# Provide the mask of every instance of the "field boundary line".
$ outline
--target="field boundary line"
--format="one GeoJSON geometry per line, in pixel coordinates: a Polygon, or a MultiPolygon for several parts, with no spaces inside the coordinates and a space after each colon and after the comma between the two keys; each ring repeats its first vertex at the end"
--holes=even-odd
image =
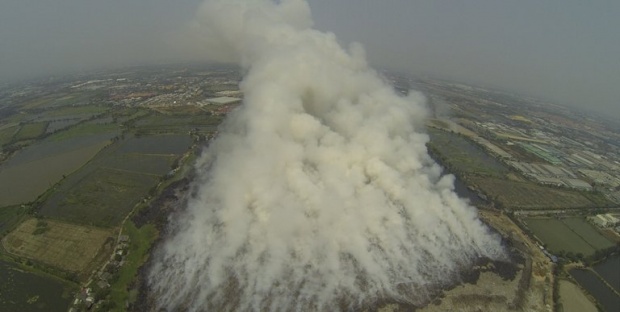
{"type": "Polygon", "coordinates": [[[161,175],[149,173],[142,172],[130,170],[116,168],[110,167],[101,167],[101,168],[110,170],[123,172],[128,173],[143,175],[155,177],[160,177],[161,175]]]}
{"type": "MultiPolygon", "coordinates": [[[[595,253],[599,249],[591,244],[588,240],[576,232],[570,225],[565,222],[564,223],[564,219],[560,219],[561,223],[565,225],[568,229],[580,238],[589,246],[594,249],[595,253]]],[[[603,235],[599,233],[599,235],[603,236],[604,237],[603,235]]]]}
{"type": "Polygon", "coordinates": [[[597,272],[591,268],[587,268],[587,270],[591,271],[594,275],[604,283],[607,287],[611,289],[614,294],[619,297],[620,297],[620,292],[618,291],[611,285],[597,272]]]}

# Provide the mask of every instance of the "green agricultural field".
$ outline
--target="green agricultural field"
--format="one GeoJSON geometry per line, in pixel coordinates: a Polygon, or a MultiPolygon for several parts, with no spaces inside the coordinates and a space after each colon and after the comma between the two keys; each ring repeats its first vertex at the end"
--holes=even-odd
{"type": "Polygon", "coordinates": [[[614,243],[609,240],[598,231],[594,226],[587,222],[584,218],[576,217],[566,218],[562,219],[562,220],[570,229],[576,233],[584,240],[590,245],[597,250],[609,248],[614,246],[614,243]]]}
{"type": "Polygon", "coordinates": [[[169,173],[174,162],[182,156],[194,142],[189,135],[160,135],[157,136],[131,137],[121,141],[115,146],[114,152],[107,156],[103,164],[104,167],[158,176],[160,177],[169,173]]]}
{"type": "Polygon", "coordinates": [[[504,177],[509,171],[504,165],[488,154],[479,146],[464,137],[451,133],[434,129],[429,129],[428,132],[430,136],[429,149],[440,159],[441,163],[448,167],[452,173],[463,173],[473,175],[480,175],[500,178],[504,177]]]}
{"type": "Polygon", "coordinates": [[[199,129],[205,131],[215,131],[222,120],[222,117],[209,115],[205,112],[203,113],[190,116],[174,116],[159,114],[154,114],[147,117],[139,119],[134,125],[138,134],[154,134],[175,133],[182,134],[194,129],[199,129]]]}
{"type": "Polygon", "coordinates": [[[595,249],[582,239],[565,224],[559,220],[548,218],[527,218],[525,221],[530,230],[543,242],[552,253],[557,254],[562,251],[567,252],[571,252],[575,254],[580,253],[584,255],[589,255],[594,253],[595,249]]]}
{"type": "Polygon", "coordinates": [[[122,154],[109,157],[104,165],[105,167],[110,168],[132,172],[158,176],[162,176],[168,173],[172,168],[173,161],[179,156],[159,155],[131,154],[122,154]]]}
{"type": "Polygon", "coordinates": [[[28,123],[23,125],[19,131],[15,134],[14,139],[16,141],[23,140],[34,139],[40,136],[45,133],[46,128],[48,124],[47,122],[41,122],[37,123],[28,123]]]}
{"type": "Polygon", "coordinates": [[[21,113],[17,113],[9,116],[2,119],[3,122],[9,124],[15,124],[17,125],[22,122],[25,122],[32,116],[26,113],[22,112],[21,113]]]}
{"type": "Polygon", "coordinates": [[[188,135],[161,136],[120,139],[106,148],[80,170],[69,176],[51,193],[41,209],[44,216],[86,225],[93,225],[105,227],[115,227],[132,209],[137,202],[149,195],[150,190],[171,170],[173,163],[194,143],[188,135]]]}
{"type": "Polygon", "coordinates": [[[119,151],[125,153],[138,153],[143,154],[168,155],[183,154],[192,144],[192,138],[188,135],[161,135],[157,136],[148,136],[128,138],[127,140],[123,142],[119,151]]]}
{"type": "Polygon", "coordinates": [[[82,105],[80,106],[63,106],[53,110],[46,112],[46,116],[51,117],[59,117],[79,115],[86,115],[88,114],[93,115],[97,115],[105,112],[111,109],[105,106],[87,105],[82,105]]]}
{"type": "Polygon", "coordinates": [[[54,96],[46,96],[38,98],[37,98],[24,103],[22,103],[21,108],[26,110],[44,107],[54,102],[55,98],[54,96]]]}
{"type": "Polygon", "coordinates": [[[138,108],[126,108],[119,111],[112,111],[111,116],[117,120],[117,122],[121,124],[135,120],[146,117],[152,113],[150,110],[138,108]]]}
{"type": "Polygon", "coordinates": [[[48,140],[55,141],[61,141],[76,137],[85,136],[95,135],[108,134],[110,138],[120,134],[121,130],[119,125],[115,124],[91,124],[83,123],[58,132],[46,139],[48,140]]]}
{"type": "Polygon", "coordinates": [[[150,189],[156,185],[158,178],[150,175],[121,170],[106,168],[99,168],[77,181],[73,181],[51,196],[41,210],[41,214],[45,216],[82,224],[104,227],[112,227],[117,226],[139,201],[147,195],[150,189]]]}
{"type": "Polygon", "coordinates": [[[562,220],[551,218],[527,218],[523,219],[529,228],[547,247],[551,252],[557,254],[561,252],[567,253],[580,254],[585,256],[589,256],[595,253],[595,251],[613,246],[613,243],[609,241],[581,218],[569,218],[562,220]]]}
{"type": "Polygon", "coordinates": [[[2,245],[9,253],[34,260],[69,272],[82,272],[95,257],[107,238],[113,235],[112,230],[75,225],[51,220],[40,220],[32,218],[24,222],[2,240],[2,245]]]}
{"type": "Polygon", "coordinates": [[[16,264],[7,262],[0,260],[0,310],[4,312],[18,311],[23,312],[60,311],[67,311],[71,300],[70,293],[77,290],[73,286],[46,275],[27,272],[24,268],[16,264]]]}
{"type": "MultiPolygon", "coordinates": [[[[65,176],[80,168],[109,143],[107,140],[100,141],[81,147],[72,150],[58,151],[51,153],[46,152],[47,147],[41,148],[34,146],[24,151],[24,154],[32,154],[33,159],[24,162],[20,161],[20,153],[0,168],[0,188],[2,195],[0,198],[0,207],[9,206],[32,201],[65,176]],[[32,149],[36,149],[38,151],[30,153],[32,149]],[[36,155],[44,157],[35,158],[36,155]]],[[[25,155],[21,159],[24,160],[30,156],[25,155]]]]}
{"type": "Polygon", "coordinates": [[[1,130],[0,131],[0,146],[11,142],[13,140],[12,139],[19,129],[16,125],[11,127],[5,128],[1,130]]]}
{"type": "Polygon", "coordinates": [[[137,275],[140,268],[148,258],[149,250],[153,243],[156,239],[158,234],[157,230],[154,225],[150,224],[137,228],[133,222],[129,221],[125,225],[123,232],[131,238],[128,255],[125,264],[120,270],[117,279],[112,282],[110,294],[115,306],[114,311],[123,311],[122,307],[128,301],[132,304],[137,298],[138,291],[136,285],[132,290],[128,291],[137,275]]]}
{"type": "Polygon", "coordinates": [[[0,208],[0,237],[2,237],[25,217],[25,209],[18,205],[13,206],[0,208]]]}
{"type": "Polygon", "coordinates": [[[483,177],[468,177],[468,184],[476,187],[505,208],[512,209],[564,209],[575,208],[594,207],[597,205],[591,201],[580,193],[575,191],[565,190],[538,185],[532,182],[521,182],[502,179],[483,177]]]}
{"type": "Polygon", "coordinates": [[[85,92],[63,93],[46,96],[39,98],[34,99],[29,101],[22,104],[21,107],[26,110],[35,109],[41,109],[61,107],[66,107],[70,108],[74,107],[89,106],[93,105],[82,105],[88,102],[99,94],[99,91],[87,91],[85,92]]]}

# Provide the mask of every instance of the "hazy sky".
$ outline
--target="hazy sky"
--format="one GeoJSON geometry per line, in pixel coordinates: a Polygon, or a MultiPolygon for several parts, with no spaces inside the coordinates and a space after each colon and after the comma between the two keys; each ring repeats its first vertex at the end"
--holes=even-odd
{"type": "MultiPolygon", "coordinates": [[[[358,41],[364,45],[371,63],[377,67],[385,67],[418,74],[424,74],[495,86],[556,100],[560,103],[595,109],[620,116],[620,102],[617,90],[620,82],[620,1],[579,1],[575,0],[549,1],[523,0],[518,1],[472,0],[467,1],[413,0],[309,0],[317,28],[334,32],[343,43],[358,41]]],[[[51,1],[29,0],[0,0],[0,80],[6,80],[59,72],[113,65],[117,66],[202,58],[205,53],[197,48],[189,48],[182,44],[185,31],[201,0],[59,0],[51,1]]]]}

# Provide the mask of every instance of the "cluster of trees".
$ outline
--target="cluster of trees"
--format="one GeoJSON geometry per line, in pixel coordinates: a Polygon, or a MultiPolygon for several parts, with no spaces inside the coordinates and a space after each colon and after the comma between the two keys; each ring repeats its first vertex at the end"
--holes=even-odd
{"type": "Polygon", "coordinates": [[[611,255],[616,253],[620,253],[620,243],[615,244],[617,245],[602,249],[596,250],[593,254],[586,256],[582,253],[578,252],[577,253],[571,252],[561,251],[557,253],[560,264],[562,264],[567,261],[572,262],[577,262],[579,261],[583,263],[587,266],[590,266],[606,258],[611,255]]]}
{"type": "Polygon", "coordinates": [[[44,233],[48,231],[49,230],[49,226],[47,222],[41,219],[38,219],[36,227],[32,234],[35,235],[39,235],[44,233]]]}

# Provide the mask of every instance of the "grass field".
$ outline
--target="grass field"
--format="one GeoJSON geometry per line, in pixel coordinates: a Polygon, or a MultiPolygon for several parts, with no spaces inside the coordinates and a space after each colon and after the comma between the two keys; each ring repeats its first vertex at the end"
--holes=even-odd
{"type": "Polygon", "coordinates": [[[174,155],[155,155],[151,154],[147,155],[143,154],[121,154],[114,157],[109,157],[104,166],[110,168],[133,172],[141,173],[151,175],[162,176],[170,172],[172,163],[178,157],[174,155]]]}
{"type": "Polygon", "coordinates": [[[562,220],[569,228],[580,236],[584,240],[595,249],[599,250],[615,246],[614,243],[609,240],[604,236],[592,225],[582,218],[575,217],[573,218],[566,218],[562,220]]]}
{"type": "Polygon", "coordinates": [[[591,225],[587,223],[584,219],[575,217],[576,218],[568,218],[560,220],[552,218],[528,218],[524,220],[529,228],[547,247],[551,252],[556,254],[561,252],[577,254],[581,254],[585,256],[590,256],[597,250],[613,247],[613,243],[602,235],[591,225]]]}
{"type": "Polygon", "coordinates": [[[66,109],[68,110],[75,107],[79,107],[83,106],[88,107],[93,105],[79,105],[90,101],[93,97],[97,96],[99,91],[87,91],[83,92],[61,93],[48,96],[37,98],[29,101],[22,104],[21,107],[26,110],[34,109],[57,108],[66,109]]]}
{"type": "Polygon", "coordinates": [[[12,166],[7,166],[0,168],[0,190],[2,190],[2,196],[0,196],[0,207],[12,205],[32,201],[46,190],[52,185],[62,179],[63,175],[67,175],[78,169],[88,161],[108,143],[107,141],[99,141],[97,143],[73,150],[62,152],[54,153],[48,156],[12,166]]]}
{"type": "Polygon", "coordinates": [[[551,209],[593,207],[597,205],[578,192],[537,185],[532,182],[523,182],[492,178],[480,177],[472,177],[468,179],[468,183],[475,186],[484,192],[486,195],[495,200],[506,208],[515,209],[551,209]]]}
{"type": "Polygon", "coordinates": [[[105,227],[112,227],[117,225],[133,207],[138,201],[149,195],[150,190],[172,169],[172,165],[188,148],[193,142],[189,135],[167,135],[163,136],[133,138],[129,137],[118,141],[106,148],[78,172],[66,178],[42,206],[41,212],[44,216],[86,225],[93,225],[105,227]]]}
{"type": "Polygon", "coordinates": [[[13,206],[0,208],[0,238],[4,236],[10,230],[16,225],[20,222],[20,220],[24,218],[25,214],[25,209],[18,205],[13,206]]]}
{"type": "Polygon", "coordinates": [[[110,230],[64,223],[52,220],[39,220],[34,218],[25,221],[2,240],[3,247],[10,253],[52,266],[70,272],[80,272],[85,269],[97,254],[99,249],[112,234],[110,230]]]}
{"type": "Polygon", "coordinates": [[[564,280],[559,280],[559,292],[560,300],[563,309],[560,311],[569,312],[597,312],[598,310],[595,304],[588,299],[588,298],[579,287],[571,282],[564,280]]]}
{"type": "Polygon", "coordinates": [[[38,98],[34,99],[22,104],[22,108],[25,109],[31,109],[44,107],[54,102],[57,98],[58,97],[50,96],[45,96],[38,98]]]}
{"type": "Polygon", "coordinates": [[[15,135],[13,139],[16,141],[22,140],[33,139],[38,137],[45,133],[46,128],[48,124],[47,122],[40,122],[36,123],[32,123],[24,124],[21,128],[15,135]]]}
{"type": "Polygon", "coordinates": [[[41,274],[36,274],[25,271],[18,265],[0,260],[0,310],[6,312],[16,311],[23,312],[62,311],[67,311],[71,299],[70,294],[73,289],[72,285],[67,285],[55,278],[41,274]]]}
{"type": "Polygon", "coordinates": [[[60,219],[81,224],[108,227],[116,226],[131,210],[135,204],[147,195],[149,190],[157,183],[158,178],[141,173],[105,168],[98,168],[93,172],[89,174],[79,181],[75,181],[64,190],[55,193],[41,209],[41,213],[47,217],[60,219]]]}
{"type": "Polygon", "coordinates": [[[111,285],[110,294],[112,299],[116,305],[116,311],[125,311],[122,309],[126,301],[135,302],[137,295],[137,289],[128,289],[138,272],[139,267],[148,259],[149,251],[150,247],[156,239],[158,234],[156,228],[152,225],[145,225],[140,228],[136,228],[133,222],[129,221],[125,225],[123,232],[129,236],[131,240],[127,257],[124,266],[119,270],[118,277],[111,285]]]}
{"type": "Polygon", "coordinates": [[[8,127],[1,130],[0,131],[0,146],[4,145],[5,144],[10,143],[13,137],[17,132],[20,129],[16,126],[11,126],[13,127],[8,127]]]}
{"type": "Polygon", "coordinates": [[[215,131],[222,120],[222,117],[216,116],[210,116],[204,113],[191,116],[184,116],[157,114],[153,114],[145,118],[142,118],[137,121],[135,125],[138,133],[145,134],[156,134],[171,133],[184,134],[188,131],[195,129],[198,129],[202,131],[215,131]]]}
{"type": "Polygon", "coordinates": [[[192,143],[191,137],[187,135],[160,135],[158,136],[150,136],[129,138],[124,142],[118,152],[127,153],[153,154],[160,155],[172,155],[184,153],[192,143]]]}
{"type": "Polygon", "coordinates": [[[69,128],[63,131],[60,131],[50,136],[47,140],[56,141],[60,141],[81,136],[98,135],[105,134],[109,134],[110,138],[120,134],[120,126],[116,124],[90,124],[84,123],[69,128]]]}
{"type": "Polygon", "coordinates": [[[97,115],[105,112],[109,110],[109,107],[92,105],[81,105],[79,106],[65,106],[46,112],[46,115],[52,117],[59,117],[79,115],[84,115],[88,114],[93,115],[97,115]]]}

